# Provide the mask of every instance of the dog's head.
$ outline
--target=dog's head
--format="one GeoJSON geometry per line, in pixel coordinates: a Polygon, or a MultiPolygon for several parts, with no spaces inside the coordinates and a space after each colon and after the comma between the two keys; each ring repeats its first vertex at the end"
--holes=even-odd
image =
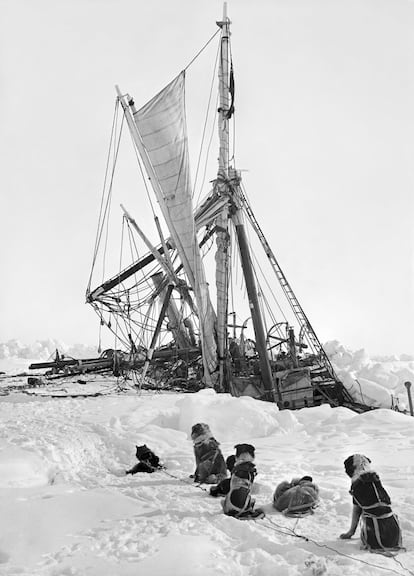
{"type": "Polygon", "coordinates": [[[239,444],[235,445],[236,453],[236,460],[239,461],[247,460],[248,461],[253,461],[255,457],[255,449],[254,445],[242,443],[244,444],[239,444]]]}
{"type": "Polygon", "coordinates": [[[195,441],[199,438],[201,437],[208,438],[212,437],[211,431],[208,425],[204,423],[198,423],[192,426],[191,435],[192,440],[195,441]]]}
{"type": "Polygon", "coordinates": [[[153,454],[153,453],[145,444],[140,446],[136,446],[136,455],[137,459],[141,461],[144,460],[148,460],[153,454]]]}
{"type": "Polygon", "coordinates": [[[370,471],[370,466],[371,460],[367,457],[363,455],[359,454],[355,454],[348,457],[344,462],[345,471],[348,476],[352,478],[356,475],[366,472],[370,471]]]}
{"type": "Polygon", "coordinates": [[[299,479],[299,483],[304,482],[313,482],[313,478],[310,476],[307,475],[303,476],[303,477],[299,479]]]}

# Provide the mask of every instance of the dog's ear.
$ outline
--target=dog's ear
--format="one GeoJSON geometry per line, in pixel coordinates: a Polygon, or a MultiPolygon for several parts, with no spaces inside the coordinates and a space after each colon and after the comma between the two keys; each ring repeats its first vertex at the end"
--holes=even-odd
{"type": "Polygon", "coordinates": [[[355,468],[354,463],[354,457],[355,456],[351,455],[344,461],[344,466],[346,474],[351,477],[353,476],[355,468]]]}
{"type": "Polygon", "coordinates": [[[311,476],[304,476],[299,480],[301,481],[305,481],[312,482],[313,480],[311,476]]]}
{"type": "Polygon", "coordinates": [[[235,464],[236,456],[234,455],[230,455],[226,460],[226,466],[229,471],[232,472],[233,469],[235,464]]]}

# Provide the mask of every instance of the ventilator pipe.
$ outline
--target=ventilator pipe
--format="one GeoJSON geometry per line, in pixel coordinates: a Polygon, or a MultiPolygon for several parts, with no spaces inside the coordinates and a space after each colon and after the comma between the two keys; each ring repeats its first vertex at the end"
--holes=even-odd
{"type": "Polygon", "coordinates": [[[410,387],[411,389],[411,383],[412,382],[408,381],[404,383],[404,384],[407,389],[408,399],[409,403],[410,415],[413,416],[414,416],[413,405],[411,393],[410,387]]]}

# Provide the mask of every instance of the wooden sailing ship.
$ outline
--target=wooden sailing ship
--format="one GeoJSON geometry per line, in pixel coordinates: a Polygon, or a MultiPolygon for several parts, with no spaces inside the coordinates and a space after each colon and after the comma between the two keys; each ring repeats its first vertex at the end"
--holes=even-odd
{"type": "Polygon", "coordinates": [[[232,130],[235,114],[235,81],[231,51],[230,22],[225,4],[222,18],[218,23],[219,50],[218,65],[218,104],[214,110],[218,136],[218,167],[201,200],[197,203],[191,181],[186,118],[185,93],[187,69],[182,71],[144,106],[137,108],[132,97],[117,88],[116,108],[92,270],[85,299],[96,310],[102,325],[116,334],[116,347],[124,351],[117,358],[117,369],[134,371],[139,386],[147,379],[181,382],[185,386],[193,383],[238,396],[247,395],[277,403],[282,408],[300,408],[325,402],[359,408],[338,378],[327,355],[285,275],[255,216],[235,160],[232,130]],[[149,199],[153,208],[156,240],[143,231],[140,214],[134,217],[122,206],[123,239],[129,238],[130,263],[120,266],[109,279],[98,282],[95,273],[102,245],[107,248],[106,234],[113,193],[122,129],[127,124],[144,184],[140,193],[142,200],[149,199]],[[259,252],[268,268],[264,273],[259,258],[259,252]],[[236,283],[240,288],[240,296],[235,295],[236,283]]]}

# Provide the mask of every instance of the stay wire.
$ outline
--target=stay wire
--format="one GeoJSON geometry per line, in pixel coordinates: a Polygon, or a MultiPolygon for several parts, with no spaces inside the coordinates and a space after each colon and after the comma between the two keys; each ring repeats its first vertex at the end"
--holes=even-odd
{"type": "Polygon", "coordinates": [[[187,65],[183,70],[184,71],[186,71],[201,54],[207,47],[216,36],[221,32],[221,28],[219,28],[214,34],[204,45],[199,51],[187,65]]]}
{"type": "MultiPolygon", "coordinates": [[[[216,110],[212,126],[211,133],[206,152],[206,158],[208,158],[210,151],[211,146],[216,127],[215,125],[215,121],[217,117],[217,112],[216,110]]],[[[206,178],[208,164],[207,160],[205,163],[203,175],[202,180],[196,202],[196,205],[198,205],[204,185],[206,178]]],[[[216,101],[216,108],[217,110],[219,100],[219,96],[217,94],[216,101]]]]}
{"type": "MultiPolygon", "coordinates": [[[[105,197],[105,192],[108,178],[109,166],[116,129],[118,116],[119,107],[119,103],[117,98],[115,105],[109,146],[106,165],[103,187],[99,214],[98,223],[95,241],[91,271],[88,285],[88,289],[90,289],[91,280],[97,256],[99,244],[101,239],[103,228],[103,219],[104,221],[103,209],[105,197]]],[[[107,204],[106,202],[105,214],[107,209],[107,204]]]]}
{"type": "Polygon", "coordinates": [[[98,248],[102,217],[106,186],[108,175],[109,169],[109,165],[114,137],[116,129],[118,113],[118,101],[116,101],[115,106],[112,124],[111,131],[110,141],[108,150],[106,166],[100,206],[97,229],[93,254],[93,260],[92,269],[95,261],[98,248]]]}
{"type": "Polygon", "coordinates": [[[147,181],[147,177],[149,179],[146,175],[144,169],[142,165],[142,162],[140,154],[135,143],[134,144],[134,150],[138,165],[144,185],[151,209],[154,217],[155,217],[156,214],[154,206],[147,181]]]}
{"type": "MultiPolygon", "coordinates": [[[[211,81],[210,90],[207,106],[207,109],[204,124],[200,147],[200,151],[199,153],[195,176],[192,196],[194,197],[195,191],[197,185],[202,153],[202,150],[204,145],[205,137],[210,110],[215,76],[216,76],[217,66],[218,59],[220,46],[219,45],[217,52],[216,58],[213,71],[213,77],[211,81]]],[[[200,197],[201,191],[199,192],[198,198],[200,197]]]]}

